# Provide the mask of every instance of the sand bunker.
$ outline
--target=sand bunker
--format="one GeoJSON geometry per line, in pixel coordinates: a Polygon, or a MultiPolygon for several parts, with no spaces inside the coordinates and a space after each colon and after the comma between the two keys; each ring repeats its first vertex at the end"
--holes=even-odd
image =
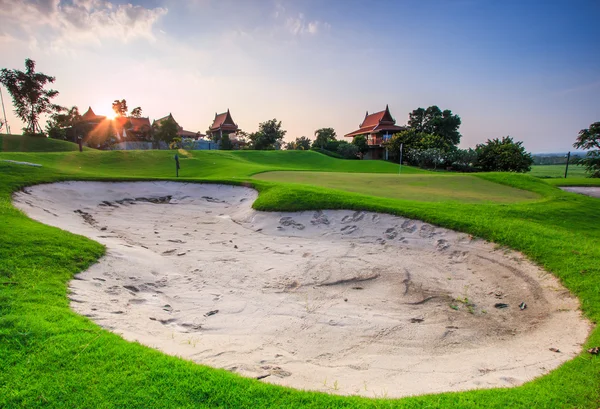
{"type": "Polygon", "coordinates": [[[331,393],[395,397],[427,393],[519,385],[554,368],[578,354],[591,326],[578,312],[578,301],[553,277],[517,254],[472,237],[413,220],[382,214],[348,211],[326,211],[291,213],[263,213],[250,209],[257,192],[248,188],[217,185],[152,182],[122,183],[71,182],[34,186],[14,195],[15,205],[38,221],[89,237],[107,246],[107,255],[70,283],[72,308],[107,329],[167,353],[276,384],[331,393]]]}
{"type": "Polygon", "coordinates": [[[600,187],[577,187],[573,186],[575,187],[560,187],[560,189],[570,192],[577,193],[597,198],[600,198],[600,187]]]}

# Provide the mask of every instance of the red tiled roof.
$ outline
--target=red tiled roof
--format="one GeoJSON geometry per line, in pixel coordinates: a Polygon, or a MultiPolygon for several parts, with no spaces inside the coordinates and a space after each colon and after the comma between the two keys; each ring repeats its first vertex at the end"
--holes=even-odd
{"type": "Polygon", "coordinates": [[[91,122],[96,121],[100,121],[106,119],[106,117],[104,116],[100,116],[95,114],[91,107],[88,108],[88,109],[81,117],[83,121],[91,122]]]}
{"type": "Polygon", "coordinates": [[[127,130],[136,132],[144,130],[144,128],[151,129],[149,118],[145,117],[146,118],[122,117],[116,117],[114,121],[117,127],[121,128],[125,126],[129,122],[132,126],[127,130]]]}
{"type": "Polygon", "coordinates": [[[370,114],[367,113],[364,120],[360,125],[359,129],[343,136],[348,137],[353,137],[359,135],[374,133],[378,133],[384,131],[392,131],[392,132],[404,130],[405,127],[395,125],[395,121],[391,115],[387,105],[385,110],[376,113],[370,114]]]}
{"type": "Polygon", "coordinates": [[[215,114],[215,118],[210,128],[211,131],[220,129],[230,131],[238,131],[238,126],[234,122],[228,109],[227,112],[219,114],[215,114]]]}

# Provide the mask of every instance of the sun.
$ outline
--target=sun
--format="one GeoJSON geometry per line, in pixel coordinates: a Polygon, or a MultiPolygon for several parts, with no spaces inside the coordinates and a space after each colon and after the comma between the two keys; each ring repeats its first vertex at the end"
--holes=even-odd
{"type": "Polygon", "coordinates": [[[110,112],[106,114],[106,119],[111,120],[111,121],[115,119],[116,117],[116,113],[113,111],[110,112]]]}

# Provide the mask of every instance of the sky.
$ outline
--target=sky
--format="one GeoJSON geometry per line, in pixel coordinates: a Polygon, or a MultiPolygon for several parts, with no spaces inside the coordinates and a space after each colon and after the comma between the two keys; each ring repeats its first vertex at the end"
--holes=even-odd
{"type": "MultiPolygon", "coordinates": [[[[38,71],[57,77],[52,87],[60,92],[55,102],[64,106],[78,106],[83,113],[90,105],[97,114],[110,114],[112,101],[125,98],[130,109],[139,106],[151,120],[171,114],[185,130],[205,132],[216,115],[229,109],[238,126],[249,133],[257,130],[260,122],[276,118],[287,132],[286,141],[305,135],[313,139],[315,129],[332,126],[340,137],[358,128],[366,113],[384,110],[387,103],[399,126],[407,123],[409,111],[434,104],[461,116],[462,149],[507,135],[524,143],[526,150],[536,153],[569,151],[579,131],[600,119],[600,1],[456,0],[387,1],[383,0],[150,0],[146,1],[56,0],[0,0],[0,68],[23,69],[26,57],[36,61],[38,71]]],[[[7,115],[13,133],[24,125],[14,117],[10,96],[2,89],[7,115]]]]}

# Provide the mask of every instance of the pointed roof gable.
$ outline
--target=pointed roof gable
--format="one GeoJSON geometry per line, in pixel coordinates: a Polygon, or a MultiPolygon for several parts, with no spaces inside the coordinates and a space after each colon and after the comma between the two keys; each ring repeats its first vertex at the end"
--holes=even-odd
{"type": "Polygon", "coordinates": [[[84,121],[97,121],[102,120],[107,118],[103,116],[96,115],[90,106],[86,112],[80,118],[84,121]]]}
{"type": "Polygon", "coordinates": [[[401,131],[406,128],[395,125],[396,121],[391,115],[388,105],[386,105],[386,109],[369,115],[367,110],[365,118],[359,126],[359,129],[355,131],[345,135],[345,137],[354,137],[354,136],[372,133],[377,133],[381,131],[401,131]]]}
{"type": "Polygon", "coordinates": [[[210,128],[211,131],[216,131],[221,129],[231,131],[237,131],[238,127],[233,120],[231,115],[229,109],[225,112],[220,114],[215,113],[215,117],[213,123],[210,128]]]}

